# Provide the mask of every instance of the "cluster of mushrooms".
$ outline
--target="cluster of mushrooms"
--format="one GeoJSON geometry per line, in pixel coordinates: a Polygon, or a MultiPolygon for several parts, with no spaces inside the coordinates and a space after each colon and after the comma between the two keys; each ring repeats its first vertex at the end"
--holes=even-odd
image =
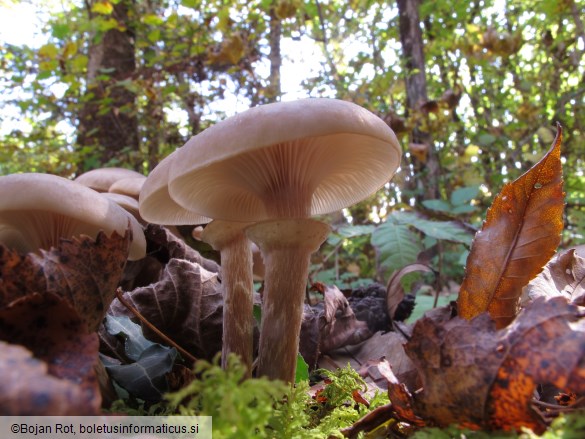
{"type": "Polygon", "coordinates": [[[145,255],[145,238],[138,220],[170,226],[206,224],[201,237],[221,253],[221,274],[224,303],[222,363],[224,367],[230,352],[239,355],[251,376],[253,365],[253,243],[260,248],[264,265],[264,288],[256,375],[290,382],[294,381],[301,323],[311,254],[324,242],[330,230],[328,225],[310,217],[336,211],[367,198],[390,180],[400,164],[401,149],[394,133],[385,122],[367,110],[350,102],[323,98],[276,103],[255,107],[217,123],[194,137],[159,163],[147,178],[137,173],[126,176],[84,174],[74,181],[43,174],[22,174],[0,177],[11,188],[9,193],[16,204],[8,208],[6,198],[0,199],[0,214],[4,219],[0,231],[0,242],[22,251],[32,251],[58,244],[59,238],[83,233],[94,237],[98,230],[124,232],[130,223],[134,237],[129,259],[139,259],[145,255]],[[52,228],[44,242],[23,231],[22,222],[30,222],[32,227],[52,228]],[[14,212],[25,207],[32,213],[25,217],[14,212]],[[29,178],[38,181],[38,187],[23,184],[29,178]],[[54,213],[55,206],[64,209],[65,213],[54,213]],[[72,190],[65,195],[56,188],[72,190]],[[137,196],[139,215],[134,209],[137,196]],[[76,218],[76,224],[64,218],[76,218]]]}
{"type": "Polygon", "coordinates": [[[306,99],[258,106],[224,120],[193,137],[183,146],[165,158],[149,175],[142,188],[139,199],[140,215],[148,222],[163,224],[207,224],[201,238],[220,252],[224,304],[222,364],[230,353],[237,353],[251,372],[253,352],[253,286],[251,241],[260,248],[265,268],[261,323],[256,375],[294,382],[300,331],[310,258],[325,240],[330,230],[329,226],[310,217],[335,211],[365,199],[389,181],[400,164],[401,148],[393,131],[378,117],[361,107],[349,102],[332,99],[306,99]]]}

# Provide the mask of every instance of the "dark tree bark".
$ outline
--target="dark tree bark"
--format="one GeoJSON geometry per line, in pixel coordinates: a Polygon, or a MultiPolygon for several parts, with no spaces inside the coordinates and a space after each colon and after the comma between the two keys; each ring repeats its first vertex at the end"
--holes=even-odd
{"type": "MultiPolygon", "coordinates": [[[[112,29],[107,31],[92,43],[89,50],[87,81],[87,88],[84,105],[79,114],[78,145],[95,148],[92,155],[102,164],[119,162],[133,165],[136,169],[139,164],[139,148],[138,123],[135,104],[135,94],[116,83],[132,76],[136,70],[134,36],[131,16],[135,6],[134,0],[122,0],[112,5],[114,9],[112,15],[125,30],[112,29]],[[107,79],[100,77],[105,73],[107,79]]],[[[91,2],[87,0],[86,5],[91,18],[91,2]]]]}
{"type": "MultiPolygon", "coordinates": [[[[421,105],[428,101],[422,33],[419,15],[419,8],[420,0],[397,0],[399,12],[399,31],[405,60],[407,101],[407,107],[410,112],[419,112],[421,105]]],[[[428,145],[428,153],[426,162],[420,162],[415,156],[411,157],[415,171],[419,178],[410,181],[411,189],[417,188],[421,190],[425,199],[439,198],[439,187],[438,183],[439,169],[438,157],[430,134],[422,131],[417,124],[412,133],[411,142],[428,145]]]]}

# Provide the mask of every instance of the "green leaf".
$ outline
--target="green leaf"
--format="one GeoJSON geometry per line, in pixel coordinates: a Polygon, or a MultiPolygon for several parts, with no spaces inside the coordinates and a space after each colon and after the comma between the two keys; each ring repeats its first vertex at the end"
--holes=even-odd
{"type": "Polygon", "coordinates": [[[459,188],[452,192],[450,199],[451,199],[451,203],[455,206],[459,206],[470,203],[474,199],[479,195],[479,186],[475,185],[471,186],[459,188]]]}
{"type": "Polygon", "coordinates": [[[159,25],[163,23],[163,19],[157,15],[155,14],[146,14],[142,19],[145,24],[155,26],[159,25]]]}
{"type": "Polygon", "coordinates": [[[371,239],[371,244],[377,249],[379,256],[379,263],[385,272],[391,272],[416,261],[418,254],[423,250],[420,238],[405,225],[396,224],[392,220],[388,220],[377,227],[373,233],[371,239]]]}
{"type": "Polygon", "coordinates": [[[481,134],[480,134],[477,140],[480,146],[488,146],[494,143],[497,139],[494,135],[487,133],[483,133],[481,134]]]}
{"type": "Polygon", "coordinates": [[[454,221],[433,221],[422,218],[412,212],[400,211],[402,212],[393,212],[392,216],[398,223],[414,227],[423,233],[429,236],[438,239],[459,242],[470,246],[473,238],[472,233],[464,228],[458,223],[454,221]]]}
{"type": "Polygon", "coordinates": [[[146,339],[143,335],[141,326],[133,322],[126,316],[119,316],[115,317],[107,314],[104,325],[108,333],[115,336],[122,336],[125,340],[125,352],[128,357],[134,361],[138,360],[144,351],[154,345],[156,344],[146,339]]]}
{"type": "Polygon", "coordinates": [[[154,43],[158,42],[160,40],[160,36],[161,34],[160,29],[155,29],[150,32],[149,32],[147,36],[148,40],[154,43]]]}
{"type": "Polygon", "coordinates": [[[105,365],[105,367],[111,377],[122,387],[135,397],[148,401],[156,401],[161,399],[162,395],[168,391],[168,384],[165,376],[172,370],[178,352],[174,348],[170,348],[155,344],[144,351],[135,363],[119,365],[105,365]]]}
{"type": "Polygon", "coordinates": [[[198,3],[200,3],[196,0],[181,0],[181,5],[188,8],[194,8],[194,9],[198,7],[198,3]]]}
{"type": "Polygon", "coordinates": [[[68,25],[69,24],[61,23],[56,23],[52,25],[52,34],[55,38],[60,39],[64,39],[70,34],[71,30],[68,25]]]}
{"type": "Polygon", "coordinates": [[[106,15],[110,15],[113,11],[113,4],[108,1],[103,1],[103,0],[94,3],[91,8],[91,11],[99,14],[106,15]]]}
{"type": "Polygon", "coordinates": [[[422,203],[425,208],[436,211],[449,213],[452,211],[452,207],[450,204],[443,200],[436,199],[433,199],[429,200],[423,200],[422,203]]]}
{"type": "Polygon", "coordinates": [[[298,383],[302,381],[308,380],[309,376],[309,369],[308,365],[300,353],[298,354],[297,355],[297,363],[295,375],[295,383],[298,383]]]}

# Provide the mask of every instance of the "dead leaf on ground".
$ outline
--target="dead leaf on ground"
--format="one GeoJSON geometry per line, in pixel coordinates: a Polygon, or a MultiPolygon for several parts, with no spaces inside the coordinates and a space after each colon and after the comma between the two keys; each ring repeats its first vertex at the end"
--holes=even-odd
{"type": "Polygon", "coordinates": [[[525,297],[525,301],[531,301],[540,296],[553,297],[561,295],[566,298],[569,302],[581,306],[585,306],[585,258],[581,255],[579,255],[579,251],[585,251],[585,246],[579,246],[582,248],[576,248],[570,249],[553,257],[547,264],[541,273],[526,286],[524,293],[525,297]]]}
{"type": "Polygon", "coordinates": [[[34,357],[30,351],[24,347],[0,341],[0,412],[4,415],[44,415],[61,416],[66,415],[87,416],[99,414],[100,399],[88,398],[86,388],[66,379],[57,378],[49,373],[47,363],[34,357]]]}
{"type": "Polygon", "coordinates": [[[60,245],[47,251],[41,250],[40,254],[31,253],[21,255],[0,245],[0,307],[5,306],[15,300],[33,293],[51,293],[63,298],[83,320],[88,332],[96,331],[100,324],[115,294],[116,287],[121,277],[126,261],[130,240],[128,231],[123,237],[114,232],[109,238],[101,231],[95,239],[85,236],[68,240],[62,239],[60,245]]]}
{"type": "Polygon", "coordinates": [[[321,352],[325,353],[342,346],[357,344],[370,337],[372,334],[368,327],[366,322],[358,320],[344,295],[336,286],[326,285],[324,291],[324,311],[319,323],[320,327],[320,348],[321,352]]]}
{"type": "MultiPolygon", "coordinates": [[[[217,275],[206,270],[196,263],[181,259],[171,259],[166,266],[159,282],[124,293],[124,298],[158,329],[182,347],[198,358],[212,359],[215,353],[221,350],[222,316],[222,295],[217,275]]],[[[131,318],[135,316],[116,299],[108,312],[114,316],[125,315],[131,318]]],[[[151,340],[163,343],[153,332],[143,326],[144,335],[151,340]]],[[[109,337],[101,329],[100,337],[109,337]]]]}
{"type": "Polygon", "coordinates": [[[560,241],[560,236],[563,226],[564,193],[562,187],[562,170],[560,156],[562,133],[559,125],[555,142],[548,153],[527,172],[513,182],[506,184],[489,209],[482,230],[476,234],[467,260],[465,277],[461,287],[458,302],[459,316],[470,319],[485,311],[489,312],[499,328],[506,326],[513,320],[518,310],[518,303],[523,287],[538,274],[554,253],[560,241]]]}
{"type": "MultiPolygon", "coordinates": [[[[72,414],[98,414],[101,403],[99,387],[94,369],[98,362],[98,353],[99,343],[96,333],[87,333],[84,322],[77,316],[75,311],[61,298],[51,293],[43,294],[33,293],[14,301],[0,310],[0,340],[6,341],[8,351],[2,351],[0,361],[6,368],[13,361],[7,357],[9,351],[14,352],[18,357],[14,359],[20,361],[34,355],[33,359],[25,360],[31,364],[28,368],[22,363],[23,369],[20,374],[0,372],[1,405],[12,404],[9,412],[13,414],[72,414]],[[42,394],[49,402],[47,406],[42,405],[42,394]],[[21,352],[16,348],[16,344],[21,344],[21,352]],[[52,395],[52,391],[64,393],[52,395]]],[[[0,408],[0,412],[5,414],[8,412],[0,408]]]]}
{"type": "Polygon", "coordinates": [[[390,318],[394,320],[395,314],[398,307],[403,300],[405,296],[404,290],[401,284],[401,279],[406,275],[413,272],[423,272],[434,273],[430,267],[424,264],[418,263],[410,264],[394,272],[388,281],[386,302],[387,304],[387,311],[390,318]]]}
{"type": "Polygon", "coordinates": [[[163,226],[152,224],[148,224],[145,230],[145,235],[148,245],[149,254],[155,257],[165,264],[171,259],[184,259],[198,264],[208,271],[215,273],[219,272],[219,265],[214,261],[203,257],[197,251],[190,247],[182,240],[170,233],[168,229],[163,226]]]}
{"type": "Polygon", "coordinates": [[[560,297],[547,300],[540,297],[522,311],[508,329],[496,331],[493,320],[485,313],[470,321],[457,318],[444,323],[423,317],[416,323],[410,340],[405,346],[406,352],[415,364],[423,384],[422,392],[416,393],[409,402],[416,414],[432,425],[446,426],[452,424],[474,429],[495,430],[520,430],[523,426],[541,434],[546,427],[545,421],[533,407],[531,401],[538,384],[552,384],[563,391],[581,394],[585,393],[585,320],[582,310],[560,297]]]}

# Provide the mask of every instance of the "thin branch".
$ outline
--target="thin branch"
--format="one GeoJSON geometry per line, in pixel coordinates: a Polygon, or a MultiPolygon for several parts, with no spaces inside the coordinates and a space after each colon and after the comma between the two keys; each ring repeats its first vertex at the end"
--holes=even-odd
{"type": "Polygon", "coordinates": [[[151,330],[168,345],[178,350],[182,355],[193,363],[194,363],[198,360],[192,355],[163,333],[153,325],[135,308],[123,297],[121,288],[116,289],[116,296],[122,305],[126,307],[133,314],[145,325],[151,330]]]}

